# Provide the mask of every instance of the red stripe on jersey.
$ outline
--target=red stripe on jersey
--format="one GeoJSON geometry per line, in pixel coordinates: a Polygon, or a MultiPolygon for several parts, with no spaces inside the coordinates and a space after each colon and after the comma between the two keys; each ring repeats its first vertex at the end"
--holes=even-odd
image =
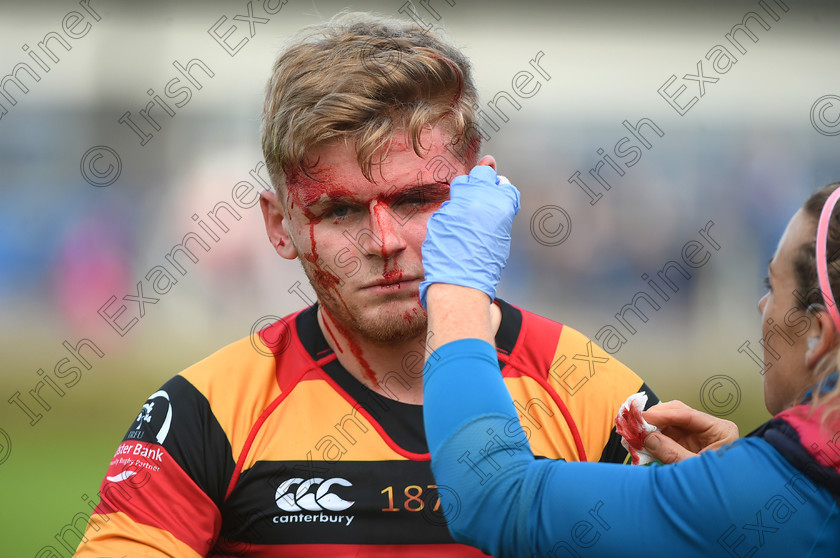
{"type": "Polygon", "coordinates": [[[570,430],[581,461],[587,461],[584,445],[578,428],[570,412],[562,399],[553,387],[548,384],[547,377],[551,368],[553,356],[562,332],[563,325],[520,309],[523,318],[519,336],[523,338],[526,334],[530,335],[529,343],[517,343],[510,355],[498,354],[498,359],[507,365],[502,376],[509,377],[517,377],[526,376],[535,380],[551,397],[560,410],[570,430]],[[517,360],[528,364],[521,367],[517,365],[517,360]]]}
{"type": "Polygon", "coordinates": [[[552,365],[555,353],[563,331],[564,325],[517,307],[522,316],[522,322],[519,334],[519,339],[505,362],[514,362],[515,368],[508,376],[522,375],[521,369],[532,369],[541,373],[547,378],[552,365]],[[519,362],[526,363],[521,366],[515,365],[519,362]],[[527,343],[518,341],[527,338],[527,343]]]}
{"type": "Polygon", "coordinates": [[[105,515],[118,511],[123,513],[137,523],[151,526],[166,531],[202,555],[207,551],[209,544],[221,528],[221,515],[216,505],[195,483],[161,445],[141,441],[126,441],[120,445],[110,465],[100,490],[101,500],[94,513],[105,515]],[[161,495],[165,495],[165,500],[161,501],[161,495]]]}
{"type": "MultiPolygon", "coordinates": [[[[236,461],[235,467],[225,494],[225,501],[230,496],[238,480],[250,449],[259,431],[268,418],[292,391],[291,386],[297,385],[302,377],[314,368],[319,368],[337,357],[333,354],[318,360],[317,362],[313,361],[303,348],[296,329],[287,325],[286,320],[294,324],[297,317],[303,310],[301,310],[284,319],[279,320],[268,326],[259,332],[259,337],[270,348],[275,357],[277,381],[282,393],[264,410],[252,426],[241,452],[236,461]],[[306,358],[312,365],[304,367],[294,378],[281,377],[280,356],[289,349],[293,343],[297,349],[296,353],[306,354],[306,358]],[[288,345],[278,348],[276,343],[272,344],[267,339],[268,332],[279,327],[285,327],[287,332],[293,336],[288,345]]],[[[287,369],[299,368],[297,366],[293,367],[286,364],[287,369]]]]}
{"type": "Polygon", "coordinates": [[[572,416],[565,403],[556,391],[548,383],[545,378],[532,374],[522,374],[530,377],[540,384],[540,385],[551,397],[560,410],[571,432],[579,455],[580,461],[587,461],[586,453],[584,447],[580,433],[572,416]]]}
{"type": "MultiPolygon", "coordinates": [[[[229,497],[239,479],[245,461],[252,445],[259,431],[267,419],[282,402],[292,391],[287,387],[282,392],[261,414],[253,425],[245,442],[238,458],[225,495],[225,501],[229,497]]],[[[302,376],[310,371],[304,368],[301,372],[293,385],[297,384],[302,376]]]]}

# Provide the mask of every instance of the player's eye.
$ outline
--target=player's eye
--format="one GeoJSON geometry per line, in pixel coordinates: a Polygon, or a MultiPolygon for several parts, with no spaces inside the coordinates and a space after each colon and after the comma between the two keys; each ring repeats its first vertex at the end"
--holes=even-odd
{"type": "Polygon", "coordinates": [[[399,205],[418,206],[428,202],[430,200],[426,197],[417,195],[419,196],[407,196],[399,200],[399,205]]]}
{"type": "Polygon", "coordinates": [[[416,194],[407,195],[399,199],[397,203],[399,205],[410,207],[422,207],[428,205],[441,203],[448,199],[448,191],[444,192],[424,192],[416,194]]]}
{"type": "Polygon", "coordinates": [[[765,276],[767,277],[764,277],[763,282],[765,289],[772,292],[772,285],[771,285],[769,276],[765,276]]]}
{"type": "Polygon", "coordinates": [[[327,211],[327,217],[331,219],[342,219],[347,217],[351,214],[352,208],[347,205],[339,205],[331,208],[327,211]]]}

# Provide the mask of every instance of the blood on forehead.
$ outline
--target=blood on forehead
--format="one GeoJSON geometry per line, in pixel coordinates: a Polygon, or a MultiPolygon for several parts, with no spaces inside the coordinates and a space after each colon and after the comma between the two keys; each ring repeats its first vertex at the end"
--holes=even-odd
{"type": "Polygon", "coordinates": [[[418,189],[429,190],[429,195],[439,195],[434,185],[448,186],[448,182],[436,180],[432,180],[429,184],[424,184],[422,175],[416,176],[414,180],[406,184],[366,184],[367,188],[357,188],[353,190],[342,184],[338,172],[330,167],[323,167],[314,172],[310,171],[308,175],[300,171],[288,174],[286,181],[286,207],[293,208],[296,204],[310,220],[318,218],[308,209],[319,202],[339,199],[350,200],[366,205],[374,201],[388,205],[409,193],[418,189]]]}
{"type": "Polygon", "coordinates": [[[351,192],[346,188],[336,184],[336,173],[332,168],[319,168],[317,172],[310,171],[307,173],[297,170],[286,173],[285,188],[286,207],[291,210],[297,205],[310,222],[320,222],[321,218],[316,215],[308,208],[323,198],[328,199],[340,197],[351,197],[351,192]]]}

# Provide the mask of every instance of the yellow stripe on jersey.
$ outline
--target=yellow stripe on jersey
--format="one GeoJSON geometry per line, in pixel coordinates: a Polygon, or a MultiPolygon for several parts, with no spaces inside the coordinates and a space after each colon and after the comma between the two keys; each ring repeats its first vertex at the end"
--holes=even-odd
{"type": "Polygon", "coordinates": [[[548,383],[555,389],[575,420],[589,461],[598,461],[607,442],[620,406],[630,394],[637,392],[643,384],[642,379],[584,335],[568,326],[564,326],[555,351],[548,377],[548,383]]]}
{"type": "Polygon", "coordinates": [[[406,459],[390,448],[360,410],[358,404],[356,409],[325,380],[315,379],[300,381],[278,408],[269,416],[257,435],[245,461],[243,469],[251,468],[256,461],[296,461],[301,460],[334,462],[339,460],[360,461],[398,460],[406,459]]]}
{"type": "Polygon", "coordinates": [[[177,539],[167,531],[135,522],[122,512],[113,512],[103,516],[97,515],[94,521],[89,524],[85,534],[88,540],[83,539],[73,558],[99,558],[103,556],[113,556],[114,550],[119,549],[120,556],[143,557],[177,556],[186,558],[202,556],[188,545],[177,539]],[[104,517],[107,517],[107,528],[97,527],[96,523],[102,524],[104,517]]]}
{"type": "Polygon", "coordinates": [[[560,409],[554,400],[536,380],[527,376],[503,378],[519,414],[520,422],[535,455],[552,459],[564,459],[568,461],[576,461],[580,460],[571,430],[566,422],[560,409]]]}

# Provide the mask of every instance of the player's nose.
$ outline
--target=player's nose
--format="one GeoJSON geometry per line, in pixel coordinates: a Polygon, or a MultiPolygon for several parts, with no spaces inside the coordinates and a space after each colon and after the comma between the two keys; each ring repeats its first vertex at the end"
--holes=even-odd
{"type": "Polygon", "coordinates": [[[402,224],[399,219],[386,204],[374,199],[369,207],[370,223],[370,228],[373,234],[368,239],[368,245],[364,247],[369,253],[378,255],[385,259],[390,258],[407,247],[402,224]]]}

